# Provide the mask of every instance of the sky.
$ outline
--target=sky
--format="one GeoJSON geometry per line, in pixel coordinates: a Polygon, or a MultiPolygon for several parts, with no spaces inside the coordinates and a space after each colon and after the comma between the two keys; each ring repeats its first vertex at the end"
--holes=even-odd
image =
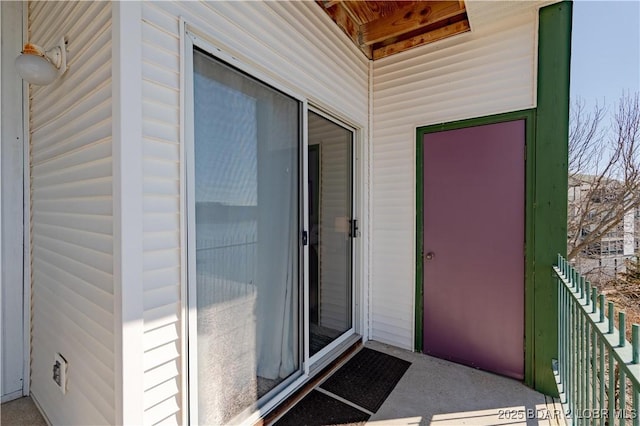
{"type": "Polygon", "coordinates": [[[638,92],[640,88],[640,0],[618,1],[607,1],[575,0],[573,8],[571,78],[570,92],[572,100],[578,96],[584,98],[588,105],[593,105],[597,100],[600,105],[605,102],[610,113],[623,91],[638,92]]]}

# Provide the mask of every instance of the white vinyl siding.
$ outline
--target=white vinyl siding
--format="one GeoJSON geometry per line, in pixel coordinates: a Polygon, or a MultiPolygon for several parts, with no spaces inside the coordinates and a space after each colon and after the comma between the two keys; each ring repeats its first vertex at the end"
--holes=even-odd
{"type": "Polygon", "coordinates": [[[32,283],[32,394],[53,424],[111,424],[115,423],[114,367],[112,165],[111,150],[111,5],[106,3],[29,2],[30,41],[49,49],[64,35],[68,41],[68,72],[49,86],[30,86],[30,124],[32,283]],[[57,389],[51,377],[54,356],[59,351],[68,361],[68,388],[66,396],[57,389]]]}
{"type": "Polygon", "coordinates": [[[364,127],[367,122],[368,107],[367,86],[367,61],[347,39],[316,3],[307,2],[146,2],[142,5],[143,115],[144,221],[144,355],[145,424],[177,423],[182,421],[183,399],[182,355],[181,288],[182,283],[180,217],[180,50],[179,17],[205,34],[222,49],[290,89],[364,127]]]}
{"type": "Polygon", "coordinates": [[[372,339],[410,349],[414,341],[415,245],[415,138],[417,127],[535,107],[535,75],[537,51],[537,5],[533,2],[467,2],[468,14],[473,31],[373,62],[373,95],[372,224],[372,339]]]}

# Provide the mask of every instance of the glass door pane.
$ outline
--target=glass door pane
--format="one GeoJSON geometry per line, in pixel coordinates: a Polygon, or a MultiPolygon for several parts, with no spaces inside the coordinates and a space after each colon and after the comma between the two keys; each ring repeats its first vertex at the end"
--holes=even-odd
{"type": "Polygon", "coordinates": [[[299,295],[300,291],[300,191],[301,103],[294,99],[197,50],[194,54],[195,212],[195,250],[196,264],[196,288],[197,312],[198,418],[200,424],[222,424],[242,419],[278,391],[288,379],[299,374],[301,368],[299,295]]]}
{"type": "Polygon", "coordinates": [[[309,302],[310,334],[309,351],[311,356],[317,353],[341,335],[352,328],[352,244],[351,227],[353,198],[352,194],[353,156],[353,133],[338,124],[310,111],[308,121],[308,137],[309,145],[308,165],[310,245],[309,250],[309,302]]]}

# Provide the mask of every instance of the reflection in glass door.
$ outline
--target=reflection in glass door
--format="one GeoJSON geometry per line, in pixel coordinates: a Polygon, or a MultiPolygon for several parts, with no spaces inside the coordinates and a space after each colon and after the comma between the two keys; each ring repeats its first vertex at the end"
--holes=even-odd
{"type": "Polygon", "coordinates": [[[195,49],[193,53],[194,87],[194,150],[189,198],[190,208],[195,210],[195,231],[189,231],[190,280],[196,283],[190,287],[191,310],[196,306],[197,368],[197,414],[199,424],[223,424],[241,421],[301,374],[300,279],[301,241],[300,212],[301,102],[195,49]]]}
{"type": "Polygon", "coordinates": [[[353,324],[352,293],[352,233],[356,227],[353,217],[353,132],[318,114],[309,111],[308,124],[308,176],[310,241],[309,248],[309,348],[310,357],[316,354],[346,332],[352,329],[353,324]]]}

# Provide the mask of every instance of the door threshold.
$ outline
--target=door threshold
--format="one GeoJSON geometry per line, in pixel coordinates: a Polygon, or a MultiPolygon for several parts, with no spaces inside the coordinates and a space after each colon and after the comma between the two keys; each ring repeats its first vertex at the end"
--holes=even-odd
{"type": "Polygon", "coordinates": [[[272,425],[297,403],[301,400],[318,385],[341,367],[364,346],[362,342],[362,336],[355,334],[347,339],[333,351],[310,367],[309,374],[309,379],[289,396],[276,406],[260,420],[253,425],[255,426],[265,426],[272,425]]]}

